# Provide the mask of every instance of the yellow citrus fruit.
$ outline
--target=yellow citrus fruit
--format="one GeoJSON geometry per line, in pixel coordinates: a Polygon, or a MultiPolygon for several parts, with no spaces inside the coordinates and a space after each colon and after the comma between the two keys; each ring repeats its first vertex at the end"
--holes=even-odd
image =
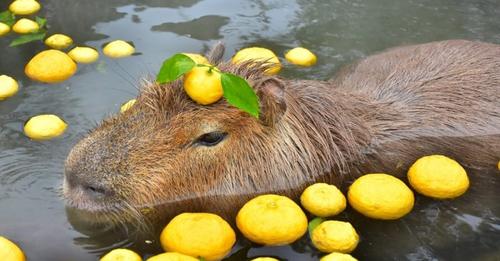
{"type": "Polygon", "coordinates": [[[336,215],[343,211],[346,207],[346,198],[342,193],[336,186],[323,183],[316,183],[306,188],[302,194],[300,198],[301,203],[304,208],[312,214],[316,216],[323,217],[327,217],[336,215]]]}
{"type": "Polygon", "coordinates": [[[46,140],[54,138],[63,134],[67,127],[67,125],[62,119],[55,115],[50,114],[41,115],[35,116],[29,119],[26,123],[24,129],[25,135],[34,140],[46,140]]]}
{"type": "Polygon", "coordinates": [[[126,111],[132,107],[136,102],[136,99],[132,99],[128,101],[123,104],[122,105],[120,108],[120,112],[122,113],[126,111]]]}
{"type": "Polygon", "coordinates": [[[269,257],[258,257],[250,260],[253,261],[278,261],[280,260],[275,258],[269,257]]]}
{"type": "Polygon", "coordinates": [[[469,186],[469,180],[465,169],[456,161],[445,156],[439,155],[433,155],[420,158],[411,166],[408,172],[408,179],[411,186],[418,192],[427,196],[440,199],[455,198],[465,193],[469,186]]]}
{"type": "Polygon", "coordinates": [[[211,213],[183,213],[173,218],[163,230],[160,236],[160,241],[162,246],[165,251],[170,251],[177,252],[191,256],[204,258],[208,261],[215,260],[219,260],[226,256],[230,251],[236,240],[235,233],[229,224],[219,216],[211,213]]]}
{"type": "Polygon", "coordinates": [[[329,253],[334,252],[349,253],[353,251],[356,247],[359,241],[359,237],[352,225],[348,222],[330,220],[323,222],[314,229],[311,234],[311,239],[314,246],[319,250],[323,252],[329,253]]]}
{"type": "Polygon", "coordinates": [[[199,261],[199,259],[186,255],[174,252],[169,252],[167,253],[163,253],[149,258],[145,261],[199,261]]]}
{"type": "Polygon", "coordinates": [[[25,261],[26,259],[24,254],[20,248],[15,244],[6,238],[1,236],[0,237],[0,260],[5,261],[25,261]]]}
{"type": "Polygon", "coordinates": [[[333,252],[321,258],[320,261],[357,261],[357,259],[353,257],[349,254],[336,252],[333,252]]]}
{"type": "Polygon", "coordinates": [[[184,76],[184,89],[190,98],[196,102],[203,105],[208,105],[216,102],[221,99],[223,95],[223,91],[221,83],[221,78],[220,73],[214,70],[207,67],[195,67],[184,76]]]}
{"type": "Polygon", "coordinates": [[[126,57],[131,55],[135,52],[135,48],[130,44],[122,40],[116,40],[107,44],[103,49],[103,53],[107,56],[113,58],[119,58],[126,57]]]}
{"type": "Polygon", "coordinates": [[[105,255],[99,260],[102,261],[142,261],[142,259],[138,254],[131,250],[127,249],[114,249],[105,255]]]}
{"type": "Polygon", "coordinates": [[[1,75],[0,78],[0,100],[3,100],[10,97],[14,95],[18,92],[19,87],[17,81],[13,79],[13,78],[6,75],[1,75]]]}
{"type": "Polygon", "coordinates": [[[9,31],[10,33],[10,26],[4,23],[0,22],[0,36],[2,36],[8,33],[9,31]]]}
{"type": "Polygon", "coordinates": [[[89,47],[76,47],[69,51],[68,54],[75,62],[80,63],[92,63],[96,61],[99,57],[99,53],[94,49],[89,47]]]}
{"type": "Polygon", "coordinates": [[[193,53],[181,53],[187,56],[193,60],[196,64],[204,64],[208,65],[210,64],[206,57],[203,56],[199,54],[193,53]]]}
{"type": "Polygon", "coordinates": [[[247,202],[239,211],[236,218],[237,226],[244,236],[253,242],[266,245],[283,245],[291,243],[303,236],[307,230],[308,221],[306,215],[296,203],[287,197],[273,194],[266,194],[254,198],[247,202]]]}
{"type": "Polygon", "coordinates": [[[286,59],[291,63],[297,65],[304,66],[306,67],[314,65],[316,63],[317,59],[316,55],[307,49],[306,49],[302,47],[297,47],[288,51],[285,55],[285,59],[286,59]]]}
{"type": "Polygon", "coordinates": [[[63,34],[54,34],[47,38],[44,42],[46,45],[54,49],[63,49],[67,48],[71,45],[73,44],[73,40],[68,36],[63,34]]]}
{"type": "Polygon", "coordinates": [[[26,18],[22,18],[15,23],[12,28],[13,31],[19,34],[27,34],[37,32],[39,29],[39,24],[32,20],[26,18]]]}
{"type": "Polygon", "coordinates": [[[41,6],[40,5],[37,1],[33,0],[16,0],[10,4],[9,9],[11,12],[17,15],[30,15],[35,13],[39,11],[41,6]]]}
{"type": "Polygon", "coordinates": [[[76,64],[68,55],[63,52],[56,50],[46,50],[39,53],[32,58],[28,63],[25,68],[25,74],[30,78],[41,82],[52,83],[60,82],[65,80],[69,78],[76,72],[77,68],[76,64]]]}
{"type": "Polygon", "coordinates": [[[412,210],[414,203],[414,196],[412,191],[408,188],[404,182],[392,176],[385,174],[378,173],[376,174],[368,174],[359,178],[349,187],[348,194],[348,200],[351,206],[359,212],[368,217],[377,219],[390,220],[401,218],[412,210]]]}
{"type": "Polygon", "coordinates": [[[500,169],[500,160],[497,164],[497,167],[499,171],[500,169]]]}
{"type": "Polygon", "coordinates": [[[274,75],[278,73],[281,69],[281,64],[278,58],[275,53],[268,49],[259,47],[251,47],[242,49],[235,54],[231,60],[233,64],[236,64],[248,61],[252,61],[269,63],[273,66],[266,70],[266,73],[270,75],[274,75]]]}

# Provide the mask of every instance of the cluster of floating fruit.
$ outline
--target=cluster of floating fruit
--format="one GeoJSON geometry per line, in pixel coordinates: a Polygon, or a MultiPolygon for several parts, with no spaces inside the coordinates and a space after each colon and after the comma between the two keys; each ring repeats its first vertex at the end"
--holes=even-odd
{"type": "MultiPolygon", "coordinates": [[[[301,207],[288,197],[274,194],[259,195],[245,203],[236,216],[236,226],[244,237],[255,243],[268,246],[276,246],[290,244],[304,236],[308,229],[312,243],[319,251],[327,253],[320,261],[357,260],[349,254],[356,248],[359,242],[359,235],[353,226],[348,222],[330,219],[345,210],[348,201],[352,208],[367,217],[385,220],[400,219],[412,210],[414,202],[413,192],[402,180],[390,175],[378,173],[361,176],[348,188],[347,199],[336,186],[324,183],[316,183],[306,188],[300,198],[301,206],[315,217],[310,222],[301,207]]],[[[149,258],[148,261],[197,260],[220,260],[229,254],[236,241],[236,234],[230,224],[218,215],[210,213],[182,213],[171,220],[163,230],[160,236],[161,245],[166,252],[149,258]]],[[[469,186],[469,180],[466,172],[460,164],[452,159],[441,155],[433,155],[419,158],[409,169],[407,175],[408,181],[415,191],[427,196],[438,199],[448,199],[455,198],[465,193],[469,186]]],[[[24,254],[14,243],[0,236],[0,260],[25,261],[24,254]]],[[[102,261],[140,261],[143,259],[136,253],[127,249],[115,249],[103,256],[102,261]]],[[[274,261],[279,260],[271,257],[258,257],[254,261],[274,261]]]]}
{"type": "MultiPolygon", "coordinates": [[[[251,60],[259,62],[259,61],[269,63],[273,65],[266,71],[269,75],[274,75],[280,72],[282,66],[279,59],[274,52],[268,49],[260,47],[249,47],[240,50],[232,57],[231,61],[236,64],[244,62],[251,60]]],[[[316,64],[317,60],[316,55],[309,50],[305,48],[301,47],[295,47],[285,53],[285,59],[292,64],[300,66],[308,67],[316,64]]]]}
{"type": "MultiPolygon", "coordinates": [[[[45,45],[50,48],[37,54],[29,61],[25,67],[25,73],[30,79],[41,82],[48,83],[56,83],[64,81],[74,75],[77,70],[77,63],[87,64],[97,61],[99,57],[99,53],[96,49],[86,46],[74,46],[72,38],[63,34],[53,34],[44,40],[45,45]],[[71,47],[73,47],[66,53],[62,51],[71,47]]],[[[49,114],[35,116],[29,119],[24,126],[24,133],[30,138],[34,140],[47,140],[62,135],[66,129],[67,125],[59,116],[49,114]]],[[[107,44],[102,51],[105,55],[111,58],[120,58],[130,56],[135,52],[135,48],[130,44],[121,40],[116,40],[107,44]]],[[[36,0],[16,0],[9,5],[9,11],[16,15],[30,15],[34,14],[40,10],[41,6],[36,0]]],[[[13,78],[6,75],[0,75],[0,100],[4,100],[16,94],[19,90],[19,83],[13,78]]],[[[13,24],[12,31],[19,34],[26,34],[37,32],[40,28],[40,23],[27,18],[21,18],[13,24]]],[[[10,32],[10,25],[0,22],[0,37],[10,32]]]]}
{"type": "MultiPolygon", "coordinates": [[[[37,1],[33,0],[15,0],[9,5],[9,9],[13,14],[25,16],[32,15],[36,13],[40,10],[41,6],[37,1]]],[[[27,34],[31,33],[36,32],[40,29],[40,24],[28,18],[22,18],[15,22],[11,30],[19,34],[27,34]]],[[[7,34],[11,29],[9,25],[5,23],[0,23],[0,36],[7,34]]]]}
{"type": "MultiPolygon", "coordinates": [[[[306,188],[300,198],[301,206],[315,217],[309,223],[306,215],[300,206],[288,197],[274,194],[260,195],[247,202],[239,211],[236,217],[236,226],[244,237],[257,244],[269,246],[276,246],[289,244],[299,239],[309,230],[311,241],[318,250],[328,254],[321,258],[321,261],[357,260],[349,254],[356,248],[359,242],[359,235],[353,226],[348,222],[330,219],[345,210],[347,203],[364,216],[376,219],[391,220],[402,218],[412,210],[414,202],[413,192],[404,182],[393,176],[379,173],[361,176],[348,188],[347,199],[336,186],[324,183],[316,183],[306,188]]],[[[225,220],[219,216],[211,213],[183,213],[172,219],[163,230],[160,236],[160,241],[165,253],[149,258],[148,261],[193,260],[200,258],[209,261],[222,259],[230,252],[236,241],[235,232],[225,220]]],[[[452,159],[441,155],[431,155],[419,159],[409,168],[407,177],[410,184],[418,193],[437,199],[448,199],[457,197],[465,193],[469,186],[469,181],[466,172],[460,164],[452,159]]],[[[126,260],[141,261],[141,257],[129,249],[115,249],[104,256],[101,261],[126,260]]],[[[261,257],[253,260],[279,260],[271,257],[261,257]]]]}

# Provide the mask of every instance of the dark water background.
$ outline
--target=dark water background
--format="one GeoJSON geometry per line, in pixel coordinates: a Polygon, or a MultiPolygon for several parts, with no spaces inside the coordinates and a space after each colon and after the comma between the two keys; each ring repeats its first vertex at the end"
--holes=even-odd
{"type": "MultiPolygon", "coordinates": [[[[13,35],[0,38],[0,73],[15,77],[21,84],[20,92],[14,97],[0,103],[0,234],[12,239],[22,247],[30,260],[95,260],[106,250],[131,243],[111,233],[103,233],[99,240],[87,235],[100,232],[77,230],[70,224],[60,194],[64,159],[71,147],[90,128],[107,115],[117,112],[121,103],[135,96],[137,83],[142,76],[155,74],[164,58],[178,52],[203,52],[217,40],[223,40],[227,45],[226,59],[239,48],[254,45],[270,48],[281,56],[287,49],[300,45],[308,48],[318,55],[318,65],[307,69],[285,66],[282,75],[289,78],[328,79],[339,67],[360,58],[393,46],[447,39],[461,38],[500,43],[500,1],[496,0],[404,0],[294,0],[249,1],[237,0],[144,0],[140,1],[118,0],[47,0],[41,1],[43,8],[39,15],[47,17],[50,33],[64,33],[72,36],[76,43],[99,47],[110,40],[121,39],[134,42],[139,55],[119,60],[112,60],[102,56],[97,63],[79,66],[78,73],[71,79],[59,84],[48,85],[29,81],[23,73],[24,64],[36,53],[45,48],[42,44],[35,43],[15,48],[7,47],[13,35]],[[42,113],[52,113],[62,116],[70,125],[62,138],[46,142],[33,142],[22,134],[23,123],[30,117],[42,113]]],[[[472,187],[466,195],[454,201],[437,201],[417,196],[415,208],[411,214],[399,221],[385,222],[367,219],[349,210],[338,218],[351,221],[361,235],[361,243],[353,255],[363,260],[500,260],[500,174],[493,167],[489,170],[469,170],[472,187]]],[[[321,255],[314,251],[308,239],[304,239],[290,246],[271,248],[248,247],[247,242],[241,242],[229,260],[239,260],[260,255],[271,255],[284,260],[316,260],[321,255]]],[[[151,236],[152,244],[141,243],[138,247],[146,256],[157,250],[155,238],[151,236]]],[[[5,10],[10,1],[1,0],[0,10],[5,10]]]]}

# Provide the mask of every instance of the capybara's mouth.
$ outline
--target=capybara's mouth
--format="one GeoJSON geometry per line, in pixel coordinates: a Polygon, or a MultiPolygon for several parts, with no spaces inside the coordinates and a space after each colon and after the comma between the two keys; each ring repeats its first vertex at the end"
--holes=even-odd
{"type": "Polygon", "coordinates": [[[67,207],[73,208],[91,213],[95,213],[96,214],[110,212],[121,208],[118,204],[111,204],[102,200],[98,200],[94,197],[85,191],[79,186],[71,186],[65,178],[63,186],[63,194],[67,207]]]}
{"type": "Polygon", "coordinates": [[[126,224],[135,224],[135,229],[147,230],[149,224],[146,219],[144,208],[137,207],[123,200],[116,198],[111,199],[106,197],[97,197],[82,186],[72,186],[65,178],[63,186],[63,196],[65,200],[67,212],[72,214],[74,223],[76,219],[78,219],[77,223],[82,224],[86,223],[87,225],[94,226],[98,226],[115,227],[119,225],[122,226],[126,224]]]}

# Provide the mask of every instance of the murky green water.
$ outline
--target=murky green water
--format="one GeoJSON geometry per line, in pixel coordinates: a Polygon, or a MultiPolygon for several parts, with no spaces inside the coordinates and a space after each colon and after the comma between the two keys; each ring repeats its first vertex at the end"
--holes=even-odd
{"type": "MultiPolygon", "coordinates": [[[[86,231],[76,226],[78,217],[70,217],[75,226],[70,224],[60,195],[63,173],[63,162],[72,145],[105,116],[117,112],[121,103],[135,96],[137,83],[141,77],[155,74],[164,58],[178,52],[203,52],[217,40],[223,40],[227,47],[226,59],[241,47],[252,45],[268,47],[279,54],[299,44],[318,53],[319,64],[306,70],[286,66],[282,76],[292,78],[327,79],[341,66],[354,60],[392,46],[446,39],[461,38],[500,43],[500,2],[496,0],[431,0],[414,1],[380,0],[264,1],[180,0],[167,1],[155,0],[132,1],[126,0],[86,1],[47,0],[42,2],[43,8],[40,14],[47,17],[51,33],[61,32],[72,36],[76,43],[98,47],[113,39],[132,40],[140,54],[123,60],[111,60],[103,57],[95,64],[80,66],[77,75],[62,84],[45,85],[30,81],[23,74],[23,66],[33,55],[44,48],[40,43],[35,43],[16,48],[7,47],[12,37],[0,38],[0,74],[8,74],[18,79],[22,84],[20,92],[13,98],[0,102],[0,234],[12,239],[22,247],[30,260],[94,260],[110,248],[131,244],[129,240],[105,231],[86,231]],[[43,113],[53,113],[62,116],[70,125],[66,134],[61,138],[46,142],[32,142],[22,134],[22,125],[29,117],[43,113]]],[[[361,243],[353,255],[364,260],[500,260],[500,174],[493,170],[470,170],[473,185],[466,195],[454,201],[436,201],[418,196],[414,211],[402,220],[391,222],[369,220],[349,210],[339,218],[353,222],[361,236],[361,243]]],[[[239,260],[260,255],[270,255],[285,260],[317,260],[319,254],[314,251],[308,239],[304,239],[290,246],[271,248],[248,247],[248,242],[241,241],[230,259],[239,260]]],[[[146,244],[143,240],[133,245],[147,256],[159,250],[152,235],[153,244],[146,244]]],[[[1,1],[0,10],[5,10],[9,1],[1,1]]]]}

